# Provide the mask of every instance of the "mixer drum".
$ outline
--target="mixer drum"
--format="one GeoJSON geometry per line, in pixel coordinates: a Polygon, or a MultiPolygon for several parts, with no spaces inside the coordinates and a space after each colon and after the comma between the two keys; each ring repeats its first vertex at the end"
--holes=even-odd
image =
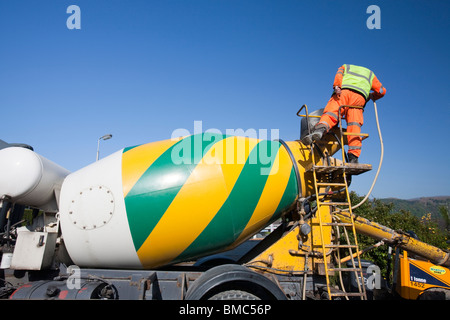
{"type": "Polygon", "coordinates": [[[298,188],[293,164],[285,147],[278,142],[210,133],[203,133],[182,138],[155,142],[124,149],[69,175],[64,182],[61,192],[61,225],[66,246],[73,261],[80,266],[110,268],[156,268],[161,266],[194,259],[199,257],[234,248],[277,219],[294,204],[298,193],[298,188]]]}

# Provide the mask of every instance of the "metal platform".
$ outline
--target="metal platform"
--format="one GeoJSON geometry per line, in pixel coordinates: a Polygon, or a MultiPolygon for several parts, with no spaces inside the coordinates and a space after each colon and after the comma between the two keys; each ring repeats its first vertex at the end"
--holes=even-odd
{"type": "Polygon", "coordinates": [[[333,172],[340,173],[345,172],[346,174],[353,175],[358,175],[365,172],[372,170],[372,165],[368,164],[351,163],[347,163],[347,164],[339,166],[313,166],[309,169],[306,171],[311,171],[315,169],[317,174],[318,173],[335,173],[333,172]]]}

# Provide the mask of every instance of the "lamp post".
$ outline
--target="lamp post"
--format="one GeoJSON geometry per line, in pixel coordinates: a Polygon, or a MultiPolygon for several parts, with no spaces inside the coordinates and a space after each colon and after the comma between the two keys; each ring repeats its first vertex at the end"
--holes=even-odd
{"type": "Polygon", "coordinates": [[[99,159],[99,148],[100,140],[107,140],[111,138],[112,138],[112,134],[107,134],[103,136],[98,139],[97,153],[96,160],[97,162],[99,159]]]}

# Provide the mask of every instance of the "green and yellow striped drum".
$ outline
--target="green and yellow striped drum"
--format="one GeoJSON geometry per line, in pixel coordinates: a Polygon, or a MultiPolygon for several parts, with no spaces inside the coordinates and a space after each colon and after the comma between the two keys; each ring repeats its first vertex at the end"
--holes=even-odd
{"type": "Polygon", "coordinates": [[[262,140],[211,133],[203,133],[180,138],[154,142],[124,149],[91,165],[69,175],[63,183],[61,194],[60,220],[66,246],[73,262],[81,266],[109,268],[153,268],[185,261],[234,248],[277,219],[295,204],[299,189],[294,164],[286,147],[278,141],[262,140]]]}

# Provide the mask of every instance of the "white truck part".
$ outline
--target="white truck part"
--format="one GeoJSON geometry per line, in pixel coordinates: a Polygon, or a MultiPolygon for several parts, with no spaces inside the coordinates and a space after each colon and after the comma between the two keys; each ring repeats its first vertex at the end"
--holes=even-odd
{"type": "Polygon", "coordinates": [[[59,192],[63,181],[70,172],[62,167],[31,150],[19,147],[8,147],[0,150],[0,197],[8,196],[11,202],[26,205],[44,210],[48,212],[57,212],[59,192]]]}

